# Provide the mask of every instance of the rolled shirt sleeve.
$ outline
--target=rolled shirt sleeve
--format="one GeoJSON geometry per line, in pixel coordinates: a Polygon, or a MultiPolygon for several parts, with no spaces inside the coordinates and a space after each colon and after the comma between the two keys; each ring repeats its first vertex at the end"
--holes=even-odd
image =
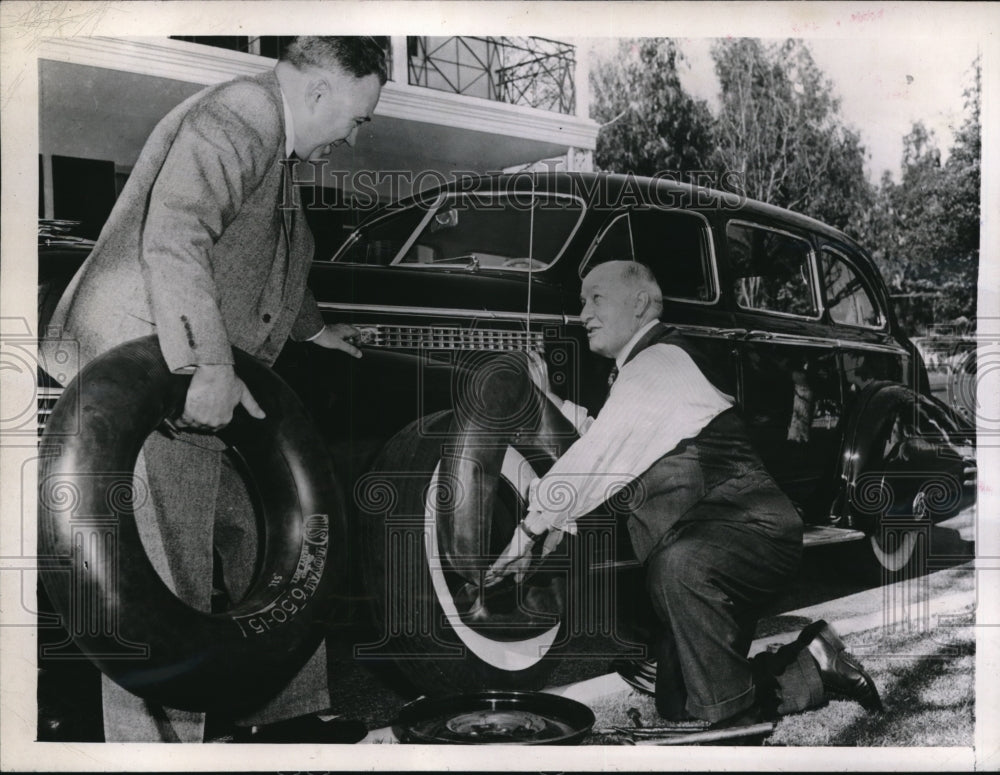
{"type": "Polygon", "coordinates": [[[586,431],[553,466],[547,474],[533,483],[529,493],[528,523],[533,530],[556,528],[575,533],[575,520],[594,509],[637,478],[655,462],[685,439],[694,437],[715,417],[733,405],[732,399],[719,391],[709,382],[684,350],[673,345],[657,344],[643,350],[623,367],[602,410],[586,431]]]}

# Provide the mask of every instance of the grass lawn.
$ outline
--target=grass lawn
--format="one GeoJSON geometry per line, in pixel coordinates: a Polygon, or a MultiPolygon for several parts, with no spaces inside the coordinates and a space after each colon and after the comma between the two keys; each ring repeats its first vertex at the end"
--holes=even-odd
{"type": "MultiPolygon", "coordinates": [[[[854,650],[877,684],[886,709],[884,713],[869,713],[854,701],[834,700],[819,709],[782,718],[771,735],[762,741],[767,746],[969,746],[973,745],[975,700],[974,687],[975,641],[974,618],[972,612],[951,619],[946,627],[940,624],[930,631],[887,631],[882,628],[854,633],[843,638],[849,650],[854,650]]],[[[597,719],[596,728],[632,725],[627,711],[632,708],[638,710],[645,726],[655,726],[658,719],[651,697],[635,692],[602,699],[593,705],[597,719]]],[[[622,738],[594,734],[586,742],[590,744],[621,744],[622,738]]],[[[760,744],[760,738],[742,743],[760,744]]],[[[732,745],[735,741],[722,741],[718,745],[732,745]]]]}
{"type": "Polygon", "coordinates": [[[877,684],[886,709],[883,714],[869,713],[853,702],[837,700],[822,708],[782,719],[766,744],[806,746],[973,746],[975,691],[974,683],[975,645],[972,613],[948,627],[938,627],[927,633],[887,633],[880,629],[844,638],[848,648],[865,643],[863,663],[877,684]]]}

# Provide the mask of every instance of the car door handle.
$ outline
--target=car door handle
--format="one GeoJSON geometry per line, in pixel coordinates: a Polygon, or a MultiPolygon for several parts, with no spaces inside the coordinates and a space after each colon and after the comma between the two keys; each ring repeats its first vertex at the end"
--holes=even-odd
{"type": "Polygon", "coordinates": [[[770,340],[775,338],[774,334],[770,332],[757,330],[754,330],[747,333],[746,338],[750,340],[770,340]]]}
{"type": "Polygon", "coordinates": [[[746,329],[736,328],[714,328],[710,330],[711,335],[723,337],[731,339],[738,339],[746,337],[748,333],[746,329]]]}

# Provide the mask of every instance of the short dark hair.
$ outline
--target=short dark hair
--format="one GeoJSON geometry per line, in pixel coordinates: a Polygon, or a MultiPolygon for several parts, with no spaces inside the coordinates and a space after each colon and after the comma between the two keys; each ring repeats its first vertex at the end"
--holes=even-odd
{"type": "Polygon", "coordinates": [[[356,78],[362,78],[373,74],[378,77],[382,86],[386,83],[388,75],[385,52],[388,40],[384,37],[358,36],[299,36],[286,47],[281,57],[281,61],[286,61],[299,69],[310,66],[326,69],[336,66],[356,78]]]}

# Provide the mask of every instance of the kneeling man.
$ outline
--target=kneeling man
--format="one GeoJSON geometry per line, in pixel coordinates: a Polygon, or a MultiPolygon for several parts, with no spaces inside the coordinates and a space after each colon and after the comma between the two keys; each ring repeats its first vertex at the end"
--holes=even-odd
{"type": "MultiPolygon", "coordinates": [[[[831,693],[853,698],[872,711],[882,707],[875,684],[825,621],[809,625],[794,643],[750,660],[748,654],[761,608],[791,582],[801,559],[803,526],[795,508],[770,476],[752,446],[732,397],[721,390],[711,363],[693,342],[659,322],[663,296],[649,268],[637,262],[613,261],[598,265],[582,280],[582,317],[592,352],[614,359],[608,399],[596,419],[576,423],[582,435],[531,489],[528,512],[508,547],[487,573],[487,584],[512,572],[523,573],[531,562],[533,543],[547,533],[542,554],[552,552],[564,532],[573,532],[575,519],[592,510],[613,494],[606,486],[610,474],[623,484],[638,478],[639,501],[627,523],[635,552],[645,566],[648,591],[662,628],[657,642],[656,707],[664,718],[675,721],[697,719],[719,726],[749,723],[822,705],[831,693]],[[574,488],[573,502],[555,506],[545,493],[565,492],[566,485],[574,488]]],[[[534,380],[571,420],[581,414],[550,392],[543,362],[532,358],[534,380]]]]}

